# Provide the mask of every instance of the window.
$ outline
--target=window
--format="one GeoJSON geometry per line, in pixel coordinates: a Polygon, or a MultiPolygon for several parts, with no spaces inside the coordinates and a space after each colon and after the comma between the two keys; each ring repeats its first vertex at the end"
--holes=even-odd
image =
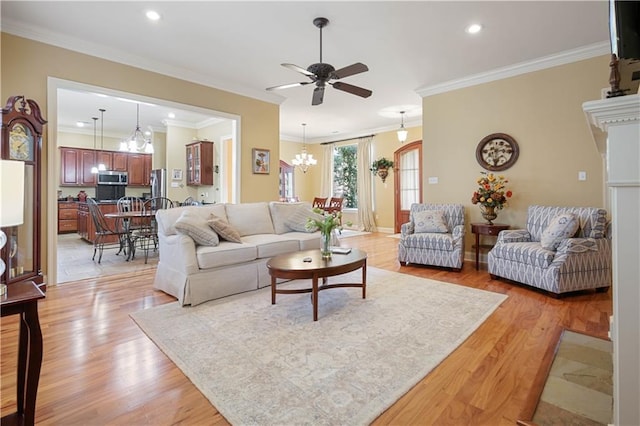
{"type": "Polygon", "coordinates": [[[334,163],[333,182],[333,197],[344,197],[343,208],[357,208],[357,145],[335,146],[333,154],[334,163]]]}

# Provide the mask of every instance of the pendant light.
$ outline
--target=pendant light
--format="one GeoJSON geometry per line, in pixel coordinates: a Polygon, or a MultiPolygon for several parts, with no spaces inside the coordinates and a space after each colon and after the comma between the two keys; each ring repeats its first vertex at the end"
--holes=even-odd
{"type": "MultiPolygon", "coordinates": [[[[100,153],[104,152],[103,151],[103,130],[104,124],[103,126],[104,121],[103,120],[105,109],[102,108],[98,110],[101,112],[101,146],[100,153]]],[[[103,171],[107,170],[105,164],[101,162],[98,165],[98,169],[99,171],[103,171]]]]}
{"type": "Polygon", "coordinates": [[[98,117],[92,117],[93,121],[94,132],[93,155],[93,165],[91,169],[91,173],[93,174],[97,174],[98,172],[96,153],[96,123],[98,119],[98,117]]]}
{"type": "Polygon", "coordinates": [[[317,164],[317,160],[313,158],[313,154],[307,154],[306,147],[306,134],[305,130],[306,126],[306,123],[302,123],[303,129],[303,148],[301,153],[296,155],[294,159],[292,160],[292,164],[302,170],[303,173],[306,173],[309,167],[317,164]]]}
{"type": "Polygon", "coordinates": [[[400,111],[401,117],[401,126],[399,130],[397,132],[397,136],[400,143],[404,143],[405,142],[407,138],[408,132],[404,127],[404,117],[405,111],[400,111]]]}
{"type": "Polygon", "coordinates": [[[137,112],[136,127],[134,131],[130,137],[126,140],[121,142],[120,146],[120,150],[124,151],[137,152],[153,153],[154,149],[150,138],[146,137],[144,133],[141,131],[139,121],[139,104],[135,104],[137,105],[137,112]]]}

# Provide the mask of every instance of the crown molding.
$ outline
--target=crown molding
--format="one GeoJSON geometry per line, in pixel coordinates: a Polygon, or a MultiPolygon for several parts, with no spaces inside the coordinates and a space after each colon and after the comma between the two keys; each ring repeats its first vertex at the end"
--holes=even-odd
{"type": "Polygon", "coordinates": [[[283,96],[260,90],[248,88],[229,81],[214,79],[210,76],[194,72],[187,68],[171,66],[163,62],[145,59],[122,50],[106,48],[102,45],[44,30],[35,26],[12,21],[2,23],[2,31],[13,35],[22,37],[50,45],[138,68],[155,73],[202,85],[238,95],[245,96],[263,101],[280,105],[287,99],[283,96]]]}
{"type": "Polygon", "coordinates": [[[490,71],[434,85],[419,88],[415,90],[422,98],[426,97],[468,87],[516,76],[549,68],[592,58],[600,55],[611,54],[609,42],[601,42],[575,49],[546,56],[533,60],[495,69],[490,71]]]}

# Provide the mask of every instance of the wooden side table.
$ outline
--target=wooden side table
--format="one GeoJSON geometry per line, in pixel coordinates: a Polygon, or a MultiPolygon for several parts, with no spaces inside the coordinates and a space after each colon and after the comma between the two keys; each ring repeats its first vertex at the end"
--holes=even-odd
{"type": "Polygon", "coordinates": [[[479,268],[479,253],[481,248],[491,248],[494,246],[489,244],[481,245],[480,242],[480,236],[483,235],[489,236],[493,236],[497,237],[500,231],[506,230],[510,228],[510,225],[504,224],[471,223],[471,231],[475,236],[475,258],[476,270],[480,269],[479,268]]]}
{"type": "Polygon", "coordinates": [[[2,425],[16,424],[21,425],[34,425],[35,415],[36,398],[42,360],[43,348],[43,342],[38,315],[38,300],[44,298],[44,294],[33,281],[24,281],[8,285],[7,293],[0,297],[0,311],[2,317],[17,314],[21,316],[20,323],[17,374],[17,412],[4,416],[0,421],[2,425]]]}

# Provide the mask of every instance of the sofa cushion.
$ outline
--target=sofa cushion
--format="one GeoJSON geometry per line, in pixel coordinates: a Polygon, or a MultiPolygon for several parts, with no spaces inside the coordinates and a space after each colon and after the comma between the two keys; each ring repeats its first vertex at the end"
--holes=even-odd
{"type": "Polygon", "coordinates": [[[239,233],[241,237],[258,234],[274,234],[274,230],[268,205],[266,202],[261,202],[257,203],[229,204],[225,205],[227,220],[239,233]]]}
{"type": "Polygon", "coordinates": [[[209,246],[217,246],[219,242],[218,234],[209,227],[207,220],[190,210],[184,210],[175,224],[175,229],[180,233],[190,236],[197,244],[209,246]]]}
{"type": "Polygon", "coordinates": [[[414,213],[413,218],[415,226],[414,231],[416,233],[445,233],[449,232],[445,221],[443,210],[423,210],[414,213]]]}
{"type": "Polygon", "coordinates": [[[307,228],[307,223],[309,218],[311,218],[320,221],[324,219],[323,215],[315,212],[312,208],[308,207],[303,207],[301,206],[287,219],[285,223],[291,230],[299,232],[306,232],[311,233],[315,232],[319,229],[314,226],[307,228]]]}
{"type": "Polygon", "coordinates": [[[238,243],[242,243],[240,236],[237,230],[230,225],[228,221],[221,217],[212,214],[207,222],[210,227],[223,239],[231,242],[238,243]]]}
{"type": "Polygon", "coordinates": [[[455,243],[452,234],[436,233],[417,233],[408,235],[401,240],[404,247],[421,249],[438,250],[450,251],[454,249],[455,243]]]}
{"type": "Polygon", "coordinates": [[[298,240],[287,235],[267,234],[257,234],[243,237],[243,242],[249,244],[256,246],[257,250],[257,258],[269,258],[281,254],[294,252],[299,250],[300,245],[298,240]]]}
{"type": "Polygon", "coordinates": [[[199,269],[207,269],[230,265],[240,264],[252,261],[257,258],[257,247],[250,244],[238,244],[225,241],[221,241],[219,245],[215,247],[209,246],[198,246],[196,249],[196,257],[199,269]]]}
{"type": "Polygon", "coordinates": [[[289,203],[285,202],[270,202],[269,206],[275,234],[282,234],[293,230],[285,223],[290,217],[294,213],[301,208],[306,208],[310,209],[311,207],[310,203],[306,202],[289,203]]]}
{"type": "Polygon", "coordinates": [[[498,259],[502,259],[543,268],[550,266],[554,259],[556,252],[544,249],[539,242],[516,242],[514,243],[496,244],[491,251],[491,255],[498,259]]]}
{"type": "Polygon", "coordinates": [[[549,224],[543,232],[540,241],[542,248],[555,251],[564,239],[572,237],[576,232],[579,226],[577,216],[571,213],[564,213],[556,216],[551,220],[549,224]]]}

